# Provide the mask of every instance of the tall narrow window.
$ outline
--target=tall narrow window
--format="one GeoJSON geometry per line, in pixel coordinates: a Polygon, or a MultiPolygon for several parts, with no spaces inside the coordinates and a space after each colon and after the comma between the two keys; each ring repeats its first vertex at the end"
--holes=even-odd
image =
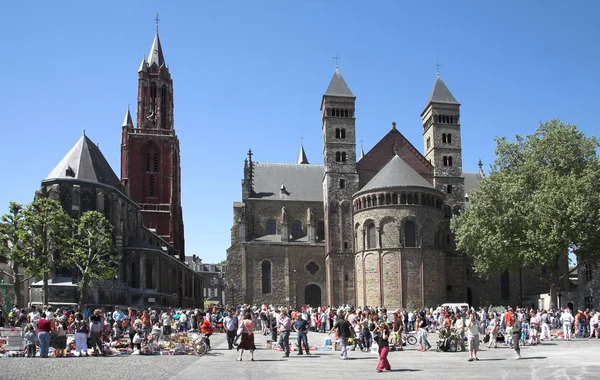
{"type": "Polygon", "coordinates": [[[501,275],[501,296],[502,300],[506,300],[510,299],[510,284],[509,279],[510,281],[508,269],[501,275]]]}
{"type": "Polygon", "coordinates": [[[404,231],[405,247],[416,247],[416,226],[414,222],[412,221],[407,221],[404,226],[404,231]]]}
{"type": "Polygon", "coordinates": [[[443,156],[443,166],[448,166],[448,158],[447,156],[443,156]]]}
{"type": "Polygon", "coordinates": [[[593,301],[593,297],[591,296],[587,296],[583,298],[585,299],[584,300],[585,308],[588,309],[592,310],[594,308],[593,301]]]}
{"type": "Polygon", "coordinates": [[[339,182],[339,187],[340,189],[344,189],[345,187],[345,179],[340,179],[339,182]]]}
{"type": "Polygon", "coordinates": [[[338,152],[336,152],[336,162],[340,162],[341,160],[341,154],[338,150],[338,152]]]}
{"type": "Polygon", "coordinates": [[[146,263],[145,274],[146,276],[145,281],[146,285],[145,285],[147,289],[154,289],[154,280],[153,265],[151,260],[147,259],[146,260],[145,265],[146,263]]]}
{"type": "Polygon", "coordinates": [[[324,221],[319,221],[317,225],[317,240],[324,240],[325,230],[325,228],[324,221]]]}
{"type": "Polygon", "coordinates": [[[261,278],[262,282],[262,293],[264,294],[271,293],[271,263],[268,261],[263,261],[262,264],[262,274],[261,278]]]}
{"type": "Polygon", "coordinates": [[[344,139],[346,138],[346,131],[343,127],[341,130],[341,138],[344,139]]]}
{"type": "Polygon", "coordinates": [[[587,282],[591,282],[593,278],[592,273],[592,266],[588,263],[587,262],[584,266],[585,277],[585,281],[587,282]]]}
{"type": "Polygon", "coordinates": [[[159,164],[159,157],[158,153],[155,153],[154,155],[153,170],[154,168],[153,172],[157,173],[158,172],[159,164]]]}
{"type": "Polygon", "coordinates": [[[448,156],[448,166],[453,166],[453,160],[452,156],[448,156]]]}
{"type": "Polygon", "coordinates": [[[447,134],[447,143],[450,144],[452,143],[452,136],[451,134],[447,134]]]}
{"type": "Polygon", "coordinates": [[[342,152],[341,155],[341,160],[342,162],[346,162],[346,152],[342,152]]]}
{"type": "Polygon", "coordinates": [[[376,248],[377,235],[376,228],[373,222],[368,227],[368,236],[367,247],[370,248],[376,248]]]}
{"type": "Polygon", "coordinates": [[[442,143],[446,143],[447,142],[447,138],[445,133],[443,133],[442,136],[442,143]]]}
{"type": "Polygon", "coordinates": [[[452,194],[452,185],[448,184],[446,190],[447,190],[447,194],[452,194]]]}
{"type": "Polygon", "coordinates": [[[160,114],[161,126],[162,128],[166,128],[168,127],[167,122],[167,117],[168,113],[167,106],[167,101],[168,93],[166,85],[163,85],[161,91],[161,103],[160,114]]]}
{"type": "Polygon", "coordinates": [[[149,177],[149,195],[150,197],[154,197],[155,195],[155,181],[154,176],[152,173],[149,177]]]}
{"type": "Polygon", "coordinates": [[[151,166],[151,157],[150,153],[146,153],[145,170],[146,172],[150,172],[151,166]]]}
{"type": "Polygon", "coordinates": [[[340,138],[341,137],[341,133],[339,128],[336,128],[335,131],[335,136],[336,138],[340,138]]]}
{"type": "Polygon", "coordinates": [[[427,139],[426,146],[428,150],[430,147],[430,141],[431,143],[430,138],[429,136],[427,139]]]}
{"type": "Polygon", "coordinates": [[[276,224],[275,220],[271,219],[270,218],[267,222],[266,227],[266,231],[268,235],[275,235],[276,233],[276,224]]]}
{"type": "Polygon", "coordinates": [[[156,83],[152,83],[150,87],[150,98],[151,108],[150,112],[152,113],[156,112],[156,106],[157,88],[156,83]]]}

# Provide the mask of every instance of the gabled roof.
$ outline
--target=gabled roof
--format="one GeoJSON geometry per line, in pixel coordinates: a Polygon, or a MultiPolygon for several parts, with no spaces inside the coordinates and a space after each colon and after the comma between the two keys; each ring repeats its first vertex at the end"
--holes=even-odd
{"type": "Polygon", "coordinates": [[[83,135],[46,178],[46,180],[59,179],[72,179],[96,182],[111,186],[117,189],[121,189],[121,182],[112,169],[96,144],[93,143],[87,136],[83,135]]]}
{"type": "Polygon", "coordinates": [[[297,164],[309,164],[305,151],[303,147],[303,144],[301,144],[299,155],[297,160],[297,164]]]}
{"type": "Polygon", "coordinates": [[[352,97],[355,97],[349,88],[347,84],[343,78],[337,67],[336,66],[335,72],[331,81],[324,95],[327,96],[352,97]]]}
{"type": "Polygon", "coordinates": [[[438,76],[435,83],[434,87],[427,103],[428,106],[431,103],[437,103],[454,104],[459,105],[460,103],[456,100],[440,77],[438,76]]]}
{"type": "Polygon", "coordinates": [[[157,31],[152,45],[150,51],[148,58],[148,66],[152,66],[152,64],[156,63],[158,67],[161,67],[165,62],[163,53],[158,33],[157,31]]]}
{"type": "Polygon", "coordinates": [[[254,193],[251,198],[256,198],[272,200],[284,200],[323,201],[323,187],[322,183],[324,167],[320,165],[277,163],[265,163],[253,162],[253,187],[254,193]]]}
{"type": "Polygon", "coordinates": [[[361,192],[384,188],[407,187],[422,187],[434,189],[434,187],[401,158],[397,155],[396,155],[359,191],[361,192]]]}

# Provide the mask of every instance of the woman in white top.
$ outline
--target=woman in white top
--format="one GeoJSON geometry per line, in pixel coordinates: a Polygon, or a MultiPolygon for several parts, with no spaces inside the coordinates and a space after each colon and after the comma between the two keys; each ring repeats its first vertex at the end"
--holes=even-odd
{"type": "Polygon", "coordinates": [[[490,320],[488,325],[489,333],[489,341],[487,347],[491,349],[493,344],[493,348],[497,348],[497,337],[499,329],[499,325],[496,313],[492,313],[490,317],[490,320]]]}

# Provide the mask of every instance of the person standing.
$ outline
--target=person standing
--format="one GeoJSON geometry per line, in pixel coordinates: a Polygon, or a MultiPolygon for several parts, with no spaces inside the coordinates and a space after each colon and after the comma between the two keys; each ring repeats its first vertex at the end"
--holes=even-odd
{"type": "Polygon", "coordinates": [[[286,310],[281,312],[281,316],[278,321],[279,339],[279,343],[282,348],[284,352],[284,357],[289,357],[290,352],[289,347],[289,337],[291,330],[291,321],[286,310]]]}
{"type": "MultiPolygon", "coordinates": [[[[246,312],[240,326],[242,328],[242,332],[240,344],[238,345],[237,350],[239,353],[239,357],[235,360],[242,361],[242,357],[245,350],[249,350],[251,355],[251,361],[254,361],[254,354],[255,348],[253,329],[254,331],[254,325],[252,321],[252,315],[250,312],[246,312]]],[[[289,332],[288,337],[289,339],[289,332]]]]}
{"type": "Polygon", "coordinates": [[[172,322],[171,311],[172,310],[168,309],[162,313],[161,318],[162,325],[163,329],[163,336],[167,337],[168,339],[172,333],[172,322]]]}
{"type": "Polygon", "coordinates": [[[514,349],[517,354],[518,355],[514,358],[517,360],[521,359],[520,350],[520,340],[521,336],[522,328],[521,320],[518,318],[516,314],[512,314],[511,316],[512,328],[512,337],[513,345],[514,349]]]}
{"type": "Polygon", "coordinates": [[[211,350],[210,337],[214,331],[214,327],[210,321],[206,316],[206,314],[202,313],[200,313],[198,319],[199,328],[202,334],[204,334],[204,337],[209,350],[211,350]]]}
{"type": "Polygon", "coordinates": [[[487,347],[490,348],[497,348],[497,337],[499,330],[499,322],[496,313],[491,313],[489,322],[488,326],[489,336],[489,341],[487,347]]]}
{"type": "Polygon", "coordinates": [[[297,333],[297,337],[298,353],[297,355],[303,355],[303,345],[307,355],[311,355],[309,350],[308,339],[308,335],[309,325],[308,321],[304,319],[302,314],[300,312],[298,315],[298,320],[294,323],[294,327],[297,333]]]}
{"type": "Polygon", "coordinates": [[[43,311],[37,321],[38,338],[40,349],[40,356],[43,358],[48,358],[48,354],[50,342],[50,333],[52,329],[50,321],[46,319],[46,315],[43,311]]]}
{"type": "Polygon", "coordinates": [[[466,335],[468,340],[468,347],[470,355],[469,362],[471,362],[475,360],[479,360],[477,356],[480,341],[479,340],[480,323],[477,318],[477,314],[472,310],[468,312],[468,318],[465,322],[466,331],[466,335]]]}
{"type": "Polygon", "coordinates": [[[564,337],[565,340],[570,341],[571,339],[571,332],[572,324],[574,319],[569,309],[565,309],[563,313],[561,314],[560,319],[563,325],[563,329],[564,337]]]}
{"type": "Polygon", "coordinates": [[[233,345],[235,340],[238,326],[238,319],[234,315],[232,311],[229,311],[227,316],[223,319],[223,323],[226,330],[228,347],[229,351],[233,349],[233,345]]]}
{"type": "Polygon", "coordinates": [[[550,327],[550,316],[546,310],[541,311],[541,333],[540,340],[543,341],[546,337],[550,340],[552,340],[551,332],[550,327]]]}
{"type": "Polygon", "coordinates": [[[348,340],[352,335],[352,325],[344,317],[343,310],[338,315],[338,319],[331,332],[335,332],[339,335],[340,352],[340,356],[342,360],[348,360],[347,353],[348,340]]]}
{"type": "Polygon", "coordinates": [[[378,334],[378,347],[379,360],[378,364],[376,368],[377,372],[381,372],[384,370],[391,370],[390,364],[387,358],[389,351],[389,341],[390,333],[389,326],[384,322],[380,322],[376,330],[378,334]]]}
{"type": "Polygon", "coordinates": [[[75,321],[71,324],[70,329],[75,331],[75,339],[76,353],[80,356],[88,356],[87,340],[87,336],[89,329],[87,324],[84,320],[82,312],[78,312],[75,316],[75,321]]]}

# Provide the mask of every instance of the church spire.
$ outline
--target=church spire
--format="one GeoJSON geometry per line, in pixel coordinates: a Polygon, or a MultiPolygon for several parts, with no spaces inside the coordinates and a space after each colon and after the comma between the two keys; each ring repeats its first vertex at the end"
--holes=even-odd
{"type": "Polygon", "coordinates": [[[326,96],[349,97],[355,97],[349,88],[342,76],[336,63],[335,72],[326,91],[324,95],[326,96]]]}
{"type": "Polygon", "coordinates": [[[300,164],[309,164],[309,162],[305,153],[305,151],[303,147],[303,143],[301,143],[300,151],[298,156],[297,163],[300,164]]]}
{"type": "Polygon", "coordinates": [[[147,64],[145,54],[144,55],[140,65],[138,69],[138,73],[141,72],[147,72],[147,64]]]}
{"type": "Polygon", "coordinates": [[[129,105],[128,104],[126,114],[124,118],[123,125],[121,126],[126,127],[133,127],[132,117],[130,111],[129,105]]]}
{"type": "Polygon", "coordinates": [[[150,51],[147,62],[148,66],[151,66],[156,63],[158,67],[161,67],[165,62],[161,44],[160,41],[158,29],[159,18],[157,13],[155,20],[156,22],[156,34],[152,45],[150,51]]]}
{"type": "Polygon", "coordinates": [[[361,140],[361,144],[360,153],[359,160],[363,159],[365,155],[362,142],[361,140]]]}

